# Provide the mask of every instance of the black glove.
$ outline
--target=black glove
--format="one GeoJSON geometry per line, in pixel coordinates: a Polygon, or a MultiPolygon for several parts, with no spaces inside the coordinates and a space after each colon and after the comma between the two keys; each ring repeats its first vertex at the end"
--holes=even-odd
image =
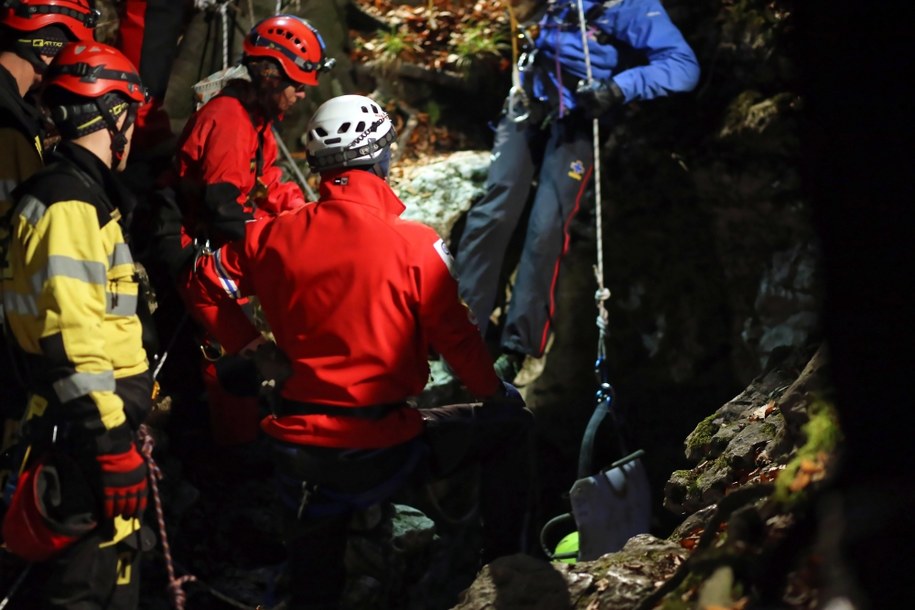
{"type": "Polygon", "coordinates": [[[589,118],[597,118],[624,102],[624,96],[621,90],[610,78],[606,80],[593,80],[589,82],[585,80],[580,80],[576,90],[576,99],[589,118]]]}
{"type": "Polygon", "coordinates": [[[262,379],[259,375],[253,359],[240,355],[234,354],[220,357],[214,363],[215,372],[220,385],[225,391],[235,396],[254,397],[258,395],[262,379]]]}
{"type": "Polygon", "coordinates": [[[291,365],[285,354],[271,341],[264,341],[254,350],[240,354],[224,356],[215,361],[216,374],[221,386],[230,393],[239,396],[257,396],[266,391],[264,385],[268,384],[271,391],[279,392],[285,382],[291,375],[291,365]]]}
{"type": "Polygon", "coordinates": [[[241,192],[236,186],[226,182],[222,182],[205,186],[203,201],[204,221],[208,237],[218,244],[236,240],[244,236],[246,222],[253,219],[253,215],[237,202],[241,192]]]}
{"type": "Polygon", "coordinates": [[[272,341],[268,341],[258,346],[254,354],[253,359],[260,377],[266,382],[271,382],[277,392],[281,390],[286,381],[292,374],[291,362],[282,350],[272,341]]]}
{"type": "Polygon", "coordinates": [[[174,189],[167,187],[154,192],[151,197],[153,208],[153,232],[152,239],[155,258],[164,265],[169,274],[173,277],[177,276],[181,269],[193,259],[195,253],[193,246],[182,246],[181,230],[183,221],[183,216],[178,204],[174,189]]]}

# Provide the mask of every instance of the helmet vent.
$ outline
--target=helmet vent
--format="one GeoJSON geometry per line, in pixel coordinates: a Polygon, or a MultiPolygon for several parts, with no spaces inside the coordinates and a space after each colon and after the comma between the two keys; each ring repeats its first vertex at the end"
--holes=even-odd
{"type": "Polygon", "coordinates": [[[360,120],[355,129],[355,131],[360,132],[364,131],[365,129],[365,122],[360,120]]]}
{"type": "Polygon", "coordinates": [[[315,133],[320,137],[325,137],[329,134],[328,133],[324,128],[319,126],[314,129],[315,133]]]}
{"type": "Polygon", "coordinates": [[[342,138],[338,137],[334,137],[336,138],[329,138],[324,141],[325,145],[336,144],[342,142],[342,138]]]}
{"type": "Polygon", "coordinates": [[[337,131],[338,134],[346,133],[349,129],[352,123],[348,122],[343,122],[340,126],[337,131]]]}

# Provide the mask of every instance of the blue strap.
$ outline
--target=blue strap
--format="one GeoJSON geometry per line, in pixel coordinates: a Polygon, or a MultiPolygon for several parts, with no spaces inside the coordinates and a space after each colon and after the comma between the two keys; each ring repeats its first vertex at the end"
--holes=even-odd
{"type": "Polygon", "coordinates": [[[310,485],[307,481],[278,473],[281,500],[289,508],[298,511],[300,518],[313,518],[324,517],[361,510],[386,499],[401,488],[427,451],[426,445],[417,439],[411,442],[410,452],[403,464],[392,476],[374,487],[360,492],[341,492],[324,485],[310,485]],[[307,498],[302,496],[308,494],[307,498]]]}

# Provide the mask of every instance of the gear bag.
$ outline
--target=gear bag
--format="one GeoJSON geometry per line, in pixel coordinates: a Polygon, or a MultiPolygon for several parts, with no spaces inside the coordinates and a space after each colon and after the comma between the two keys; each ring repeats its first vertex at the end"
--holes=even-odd
{"type": "Polygon", "coordinates": [[[48,453],[33,462],[21,472],[7,512],[3,518],[2,531],[6,547],[13,554],[27,561],[34,562],[44,561],[58,554],[97,526],[95,514],[95,497],[79,466],[68,455],[48,453]]]}

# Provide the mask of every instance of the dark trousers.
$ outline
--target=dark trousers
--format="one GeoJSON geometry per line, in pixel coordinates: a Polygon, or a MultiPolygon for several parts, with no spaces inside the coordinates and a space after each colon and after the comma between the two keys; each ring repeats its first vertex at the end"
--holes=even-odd
{"type": "MultiPolygon", "coordinates": [[[[445,477],[473,464],[480,464],[480,509],[483,531],[483,561],[523,550],[525,516],[530,504],[530,438],[534,422],[531,412],[518,406],[462,404],[423,410],[425,425],[424,434],[415,441],[383,450],[345,450],[274,443],[277,475],[287,481],[307,482],[315,491],[315,506],[320,509],[322,485],[336,493],[349,493],[357,496],[395,478],[402,486],[445,477]],[[410,473],[403,473],[403,465],[419,455],[410,473]]],[[[291,606],[290,610],[336,608],[345,583],[344,556],[349,518],[358,507],[298,518],[296,502],[284,506],[291,606]]],[[[397,491],[387,488],[382,493],[397,491]]]]}
{"type": "Polygon", "coordinates": [[[111,536],[98,529],[79,540],[54,559],[34,566],[26,586],[35,593],[24,596],[32,599],[24,601],[22,608],[40,608],[44,610],[136,610],[139,602],[140,561],[143,548],[150,548],[154,542],[151,531],[135,532],[117,543],[109,543],[111,536]]]}
{"type": "Polygon", "coordinates": [[[476,316],[481,331],[485,336],[489,318],[496,303],[507,245],[518,226],[528,202],[532,182],[536,180],[538,185],[531,207],[516,278],[501,340],[501,348],[535,356],[543,355],[555,309],[555,291],[561,260],[569,245],[569,223],[581,206],[593,163],[593,151],[590,122],[574,115],[550,123],[545,130],[525,122],[516,123],[504,115],[497,127],[485,194],[469,211],[456,255],[461,295],[476,316]]]}

